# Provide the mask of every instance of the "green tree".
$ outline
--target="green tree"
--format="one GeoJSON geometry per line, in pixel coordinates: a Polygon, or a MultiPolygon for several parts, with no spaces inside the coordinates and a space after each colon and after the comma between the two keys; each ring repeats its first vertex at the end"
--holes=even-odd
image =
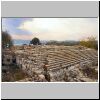
{"type": "Polygon", "coordinates": [[[2,46],[3,50],[5,48],[11,48],[9,47],[13,46],[13,42],[11,37],[7,31],[2,31],[2,46]]]}
{"type": "Polygon", "coordinates": [[[30,44],[36,45],[40,45],[41,44],[39,39],[35,37],[36,38],[33,38],[30,42],[30,44]]]}
{"type": "Polygon", "coordinates": [[[90,48],[96,49],[97,51],[98,47],[98,42],[95,37],[88,37],[87,40],[84,40],[80,41],[80,45],[90,48]]]}

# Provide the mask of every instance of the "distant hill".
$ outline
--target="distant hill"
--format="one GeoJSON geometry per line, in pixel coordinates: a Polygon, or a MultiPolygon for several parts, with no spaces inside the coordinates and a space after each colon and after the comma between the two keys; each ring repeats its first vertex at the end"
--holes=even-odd
{"type": "MultiPolygon", "coordinates": [[[[29,44],[31,40],[26,40],[14,39],[13,41],[14,45],[20,45],[27,44],[28,45],[29,44]]],[[[39,41],[43,44],[46,44],[48,42],[46,41],[42,40],[44,41],[39,41]]]]}
{"type": "MultiPolygon", "coordinates": [[[[69,41],[68,40],[64,41],[60,41],[50,40],[51,41],[45,40],[41,40],[43,41],[39,41],[43,44],[52,45],[52,44],[61,45],[74,45],[79,43],[79,41],[71,41],[73,40],[69,41]]],[[[31,40],[26,40],[14,39],[13,41],[14,45],[20,45],[27,44],[28,45],[29,44],[31,40]]]]}
{"type": "Polygon", "coordinates": [[[69,46],[78,45],[79,43],[79,41],[68,40],[64,41],[59,41],[51,40],[53,41],[49,41],[45,44],[50,45],[62,45],[69,46]]]}

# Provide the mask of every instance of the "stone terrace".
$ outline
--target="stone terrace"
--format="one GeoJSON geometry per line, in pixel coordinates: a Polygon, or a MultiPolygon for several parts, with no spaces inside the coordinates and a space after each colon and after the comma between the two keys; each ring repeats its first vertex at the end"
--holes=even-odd
{"type": "Polygon", "coordinates": [[[41,46],[30,46],[24,45],[26,46],[16,46],[11,49],[12,50],[7,50],[3,51],[3,62],[6,66],[7,65],[14,63],[20,67],[24,72],[28,73],[31,77],[35,74],[39,76],[40,75],[44,75],[46,80],[49,81],[68,81],[89,81],[91,80],[85,77],[87,76],[85,76],[81,73],[79,69],[84,67],[85,66],[90,66],[88,67],[97,66],[98,62],[98,55],[97,51],[96,51],[92,49],[87,48],[80,46],[58,46],[50,45],[52,46],[47,45],[41,46]],[[69,78],[67,77],[72,75],[73,73],[75,77],[76,73],[77,75],[77,77],[72,78],[75,80],[70,79],[70,76],[69,78]],[[77,79],[74,79],[75,78],[77,79]],[[83,80],[82,79],[83,77],[83,80]]]}

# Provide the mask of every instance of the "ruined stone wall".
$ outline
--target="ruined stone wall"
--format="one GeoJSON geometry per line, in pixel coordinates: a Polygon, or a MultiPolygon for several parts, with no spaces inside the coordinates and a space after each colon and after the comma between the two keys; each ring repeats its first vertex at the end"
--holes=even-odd
{"type": "Polygon", "coordinates": [[[7,65],[8,64],[12,64],[13,62],[14,56],[16,59],[16,65],[18,65],[23,71],[27,73],[31,76],[37,75],[39,76],[44,75],[45,79],[52,82],[53,81],[80,81],[80,77],[84,77],[85,76],[81,73],[80,68],[82,69],[85,66],[97,66],[98,60],[98,56],[97,51],[94,50],[81,47],[82,48],[75,46],[77,47],[71,46],[51,46],[45,45],[47,46],[26,46],[20,47],[18,46],[13,49],[14,52],[8,51],[3,53],[3,63],[7,65]],[[10,59],[9,61],[7,60],[8,58],[10,59]],[[45,67],[46,69],[43,68],[45,67]]]}

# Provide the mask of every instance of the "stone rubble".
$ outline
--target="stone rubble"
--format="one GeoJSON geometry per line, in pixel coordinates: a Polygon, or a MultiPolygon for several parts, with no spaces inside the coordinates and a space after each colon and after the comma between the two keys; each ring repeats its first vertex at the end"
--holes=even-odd
{"type": "MultiPolygon", "coordinates": [[[[30,75],[32,78],[20,80],[18,81],[31,81],[36,82],[36,81],[40,82],[44,82],[48,81],[53,82],[73,82],[90,81],[96,81],[86,77],[87,76],[82,73],[82,68],[83,70],[84,66],[89,66],[89,68],[93,67],[93,66],[97,66],[98,62],[98,55],[97,51],[83,47],[79,46],[58,46],[50,45],[52,46],[47,45],[41,46],[30,46],[24,45],[26,46],[15,46],[10,50],[3,50],[3,54],[2,59],[3,59],[2,63],[5,65],[15,64],[26,73],[30,75]]],[[[94,67],[95,69],[93,70],[98,71],[97,68],[97,67],[94,67]]]]}

